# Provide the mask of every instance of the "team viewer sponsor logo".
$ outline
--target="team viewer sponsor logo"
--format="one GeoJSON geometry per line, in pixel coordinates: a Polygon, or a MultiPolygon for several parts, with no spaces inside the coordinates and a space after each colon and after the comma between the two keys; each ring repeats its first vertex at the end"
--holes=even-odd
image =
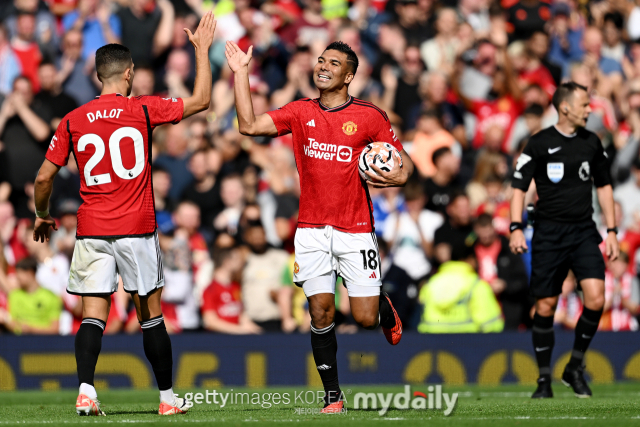
{"type": "Polygon", "coordinates": [[[332,144],[321,143],[312,138],[308,138],[310,144],[303,146],[304,154],[310,157],[325,160],[336,160],[342,162],[350,162],[352,158],[352,147],[332,144]]]}

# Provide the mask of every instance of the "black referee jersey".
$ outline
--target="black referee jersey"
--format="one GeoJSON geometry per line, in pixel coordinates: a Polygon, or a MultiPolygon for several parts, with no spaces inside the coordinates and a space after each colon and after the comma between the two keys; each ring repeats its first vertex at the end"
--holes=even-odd
{"type": "Polygon", "coordinates": [[[579,128],[573,135],[566,135],[557,130],[554,125],[532,136],[519,158],[513,175],[512,186],[526,192],[529,187],[532,177],[535,181],[539,198],[537,205],[536,219],[564,223],[578,223],[591,220],[593,214],[592,199],[592,186],[601,187],[611,184],[611,180],[607,156],[597,135],[583,128],[579,128]]]}

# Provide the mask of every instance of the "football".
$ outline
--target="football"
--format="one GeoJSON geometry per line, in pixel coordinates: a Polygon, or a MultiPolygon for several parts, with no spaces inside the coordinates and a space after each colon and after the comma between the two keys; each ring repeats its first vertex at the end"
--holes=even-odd
{"type": "Polygon", "coordinates": [[[393,154],[395,151],[400,162],[400,167],[403,166],[401,156],[397,149],[388,143],[380,142],[374,142],[367,145],[362,151],[359,156],[358,165],[359,174],[365,181],[369,181],[370,177],[364,172],[369,171],[377,174],[375,170],[371,168],[371,165],[375,165],[383,171],[388,172],[395,166],[396,158],[393,154]]]}

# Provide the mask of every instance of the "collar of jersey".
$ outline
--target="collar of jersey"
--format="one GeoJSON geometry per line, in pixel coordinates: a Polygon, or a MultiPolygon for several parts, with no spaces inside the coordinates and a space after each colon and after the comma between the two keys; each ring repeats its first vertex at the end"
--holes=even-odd
{"type": "Polygon", "coordinates": [[[123,97],[123,95],[119,93],[114,93],[116,94],[110,93],[112,94],[99,95],[94,98],[98,99],[102,96],[109,96],[113,95],[123,97]]]}
{"type": "Polygon", "coordinates": [[[349,95],[348,100],[344,103],[336,107],[332,108],[330,108],[326,106],[321,103],[320,98],[317,98],[317,102],[321,109],[328,112],[333,112],[342,110],[349,106],[353,101],[353,97],[349,95]]]}
{"type": "Polygon", "coordinates": [[[567,134],[559,130],[555,124],[554,126],[555,130],[561,135],[567,138],[572,138],[576,136],[577,135],[577,131],[571,134],[567,134]]]}

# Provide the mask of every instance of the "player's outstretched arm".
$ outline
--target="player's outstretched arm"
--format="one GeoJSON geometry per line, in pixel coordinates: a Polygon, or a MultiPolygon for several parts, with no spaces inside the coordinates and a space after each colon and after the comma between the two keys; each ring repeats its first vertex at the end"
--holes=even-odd
{"type": "Polygon", "coordinates": [[[253,45],[246,54],[239,48],[237,44],[231,41],[227,41],[225,50],[225,54],[230,68],[234,74],[234,87],[235,103],[238,119],[239,130],[241,134],[252,136],[277,136],[278,132],[272,118],[267,114],[263,114],[257,117],[255,116],[251,97],[249,81],[249,64],[252,58],[253,45]]]}
{"type": "Polygon", "coordinates": [[[56,222],[49,213],[49,200],[51,195],[54,178],[60,170],[60,166],[56,165],[49,160],[45,159],[39,171],[35,181],[35,188],[34,192],[36,215],[33,236],[34,241],[48,242],[50,237],[50,227],[57,231],[56,222]]]}
{"type": "MultiPolygon", "coordinates": [[[[400,159],[396,159],[394,166],[389,172],[383,171],[375,165],[371,164],[371,168],[377,173],[373,173],[369,171],[365,172],[371,179],[369,182],[373,187],[383,188],[384,187],[401,187],[405,185],[407,181],[414,171],[414,165],[408,153],[403,149],[400,154],[403,165],[404,166],[400,167],[400,159]]],[[[394,156],[397,156],[396,152],[394,150],[394,156]]]]}
{"type": "Polygon", "coordinates": [[[191,97],[183,99],[184,108],[183,119],[209,108],[212,88],[212,77],[208,52],[212,44],[215,30],[217,22],[214,18],[213,14],[209,10],[202,18],[194,34],[187,28],[183,29],[187,34],[190,41],[194,47],[196,52],[196,75],[193,94],[191,97]]]}

